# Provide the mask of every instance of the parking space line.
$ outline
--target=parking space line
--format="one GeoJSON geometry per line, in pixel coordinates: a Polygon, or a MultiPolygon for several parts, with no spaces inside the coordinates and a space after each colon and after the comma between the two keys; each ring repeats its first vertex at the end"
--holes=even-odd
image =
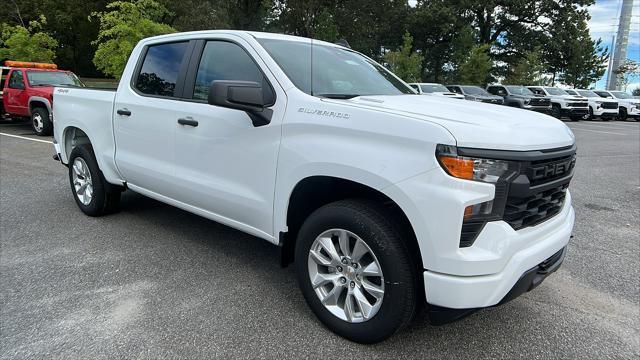
{"type": "Polygon", "coordinates": [[[598,130],[588,129],[577,127],[571,127],[571,130],[578,130],[592,132],[599,133],[616,135],[625,136],[630,135],[628,134],[619,133],[603,131],[598,130]]]}
{"type": "Polygon", "coordinates": [[[54,142],[45,140],[31,138],[22,136],[4,133],[1,133],[0,131],[0,135],[27,140],[51,144],[54,142]]]}

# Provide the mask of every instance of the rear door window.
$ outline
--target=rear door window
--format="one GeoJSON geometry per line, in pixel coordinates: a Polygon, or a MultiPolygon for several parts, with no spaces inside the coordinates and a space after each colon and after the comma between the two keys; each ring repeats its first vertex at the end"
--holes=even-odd
{"type": "Polygon", "coordinates": [[[150,95],[172,97],[177,97],[176,88],[183,62],[188,49],[188,42],[185,41],[149,46],[135,83],[135,88],[144,94],[150,95]]]}

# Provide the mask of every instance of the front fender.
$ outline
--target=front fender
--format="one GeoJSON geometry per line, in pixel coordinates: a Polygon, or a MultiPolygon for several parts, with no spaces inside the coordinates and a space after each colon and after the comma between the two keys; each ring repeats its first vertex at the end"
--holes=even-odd
{"type": "Polygon", "coordinates": [[[52,111],[52,109],[51,102],[47,99],[43,97],[37,96],[33,96],[29,98],[28,103],[28,113],[30,117],[32,109],[36,106],[32,106],[32,103],[37,102],[39,102],[44,103],[51,117],[52,111]]]}

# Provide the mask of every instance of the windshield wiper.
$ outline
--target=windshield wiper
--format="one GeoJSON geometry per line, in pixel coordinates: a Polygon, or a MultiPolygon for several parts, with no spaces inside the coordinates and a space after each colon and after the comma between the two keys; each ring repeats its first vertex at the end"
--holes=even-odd
{"type": "Polygon", "coordinates": [[[315,94],[315,96],[327,98],[332,99],[350,99],[355,97],[362,96],[358,94],[315,94]]]}

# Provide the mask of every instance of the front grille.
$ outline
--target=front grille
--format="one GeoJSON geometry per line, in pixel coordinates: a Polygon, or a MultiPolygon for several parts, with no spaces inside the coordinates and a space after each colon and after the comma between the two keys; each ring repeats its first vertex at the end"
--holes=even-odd
{"type": "Polygon", "coordinates": [[[550,218],[559,213],[563,206],[567,189],[569,185],[575,164],[575,153],[520,163],[522,167],[519,175],[510,185],[504,212],[503,219],[516,230],[536,225],[550,218]]]}
{"type": "Polygon", "coordinates": [[[530,105],[535,106],[549,106],[550,104],[550,100],[548,99],[538,99],[534,98],[530,100],[530,105]]]}
{"type": "Polygon", "coordinates": [[[550,218],[559,213],[563,206],[566,194],[566,190],[570,184],[566,183],[524,198],[509,197],[505,206],[504,219],[514,230],[518,230],[527,227],[536,225],[550,218]]]}
{"type": "Polygon", "coordinates": [[[574,102],[566,104],[568,105],[566,106],[570,107],[585,107],[585,109],[588,105],[588,102],[574,102]]]}
{"type": "Polygon", "coordinates": [[[602,103],[601,106],[604,109],[617,109],[618,107],[618,103],[612,103],[604,102],[606,103],[602,103]]]}
{"type": "Polygon", "coordinates": [[[498,104],[502,104],[503,102],[503,100],[499,99],[484,99],[486,100],[482,100],[482,102],[489,103],[498,104]]]}

